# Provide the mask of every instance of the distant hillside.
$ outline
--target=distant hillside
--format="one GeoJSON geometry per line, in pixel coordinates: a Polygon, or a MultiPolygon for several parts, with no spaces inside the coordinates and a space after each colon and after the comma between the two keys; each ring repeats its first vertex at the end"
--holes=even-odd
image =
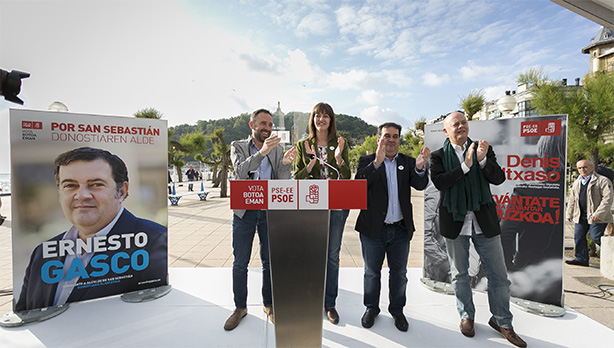
{"type": "MultiPolygon", "coordinates": [[[[228,144],[235,140],[246,138],[251,132],[249,125],[249,114],[241,114],[241,115],[229,118],[205,121],[201,120],[197,121],[196,125],[190,125],[184,124],[169,128],[173,131],[172,139],[178,141],[183,135],[196,132],[208,135],[212,134],[215,129],[220,128],[224,128],[224,140],[228,144]]],[[[337,131],[343,131],[344,136],[350,137],[350,143],[357,145],[362,144],[365,138],[376,134],[377,126],[370,125],[358,117],[341,114],[336,115],[337,131]]],[[[307,128],[309,113],[299,112],[289,112],[284,117],[284,123],[286,130],[291,130],[295,123],[299,129],[299,134],[304,134],[308,133],[307,128]]],[[[274,124],[277,126],[280,122],[274,118],[274,124]]],[[[209,143],[208,149],[212,148],[209,143]]]]}

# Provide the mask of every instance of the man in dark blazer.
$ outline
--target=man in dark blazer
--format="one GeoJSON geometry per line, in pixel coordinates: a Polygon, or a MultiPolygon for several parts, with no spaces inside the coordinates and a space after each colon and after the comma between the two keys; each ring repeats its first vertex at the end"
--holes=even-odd
{"type": "Polygon", "coordinates": [[[367,179],[367,209],[360,212],[355,228],[359,232],[365,266],[364,283],[364,303],[366,310],[361,320],[363,327],[368,328],[373,326],[375,318],[380,313],[379,302],[381,283],[381,270],[385,256],[390,269],[389,276],[389,311],[395,321],[395,326],[402,331],[407,331],[409,325],[402,311],[406,303],[407,267],[409,244],[415,229],[412,216],[411,187],[421,191],[427,186],[428,178],[425,168],[430,152],[428,148],[422,148],[418,159],[398,153],[400,138],[401,126],[392,122],[379,125],[377,137],[378,147],[375,154],[361,156],[355,179],[367,179]]]}
{"type": "Polygon", "coordinates": [[[489,322],[490,326],[503,334],[508,341],[517,346],[526,347],[526,343],[514,332],[512,325],[512,314],[509,309],[510,285],[507,275],[500,235],[501,231],[495,205],[490,190],[490,184],[499,185],[505,181],[505,174],[498,164],[492,147],[484,140],[473,142],[468,137],[468,121],[461,112],[453,112],[444,119],[444,133],[448,136],[442,148],[433,152],[431,156],[431,178],[435,186],[441,193],[439,208],[440,233],[444,236],[451,270],[451,278],[457,301],[457,308],[461,318],[460,331],[464,336],[473,337],[475,333],[474,326],[475,308],[472,298],[472,290],[468,273],[470,240],[473,242],[481,260],[488,282],[488,298],[492,316],[489,322]]]}
{"type": "Polygon", "coordinates": [[[15,305],[15,311],[23,311],[119,294],[161,286],[168,284],[167,238],[167,228],[153,221],[137,218],[121,205],[128,194],[128,183],[127,168],[121,159],[105,150],[83,147],[63,153],[55,159],[54,171],[59,194],[59,200],[64,214],[72,225],[68,230],[37,246],[32,254],[26,271],[19,299],[15,305]]]}

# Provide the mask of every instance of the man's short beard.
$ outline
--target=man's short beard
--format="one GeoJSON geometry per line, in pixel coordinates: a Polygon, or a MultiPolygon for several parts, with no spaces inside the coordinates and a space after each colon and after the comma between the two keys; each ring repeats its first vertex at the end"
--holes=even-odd
{"type": "Polygon", "coordinates": [[[269,132],[269,136],[265,137],[263,137],[261,132],[255,132],[255,136],[254,136],[258,142],[264,142],[266,139],[267,138],[272,134],[270,133],[269,132]]]}

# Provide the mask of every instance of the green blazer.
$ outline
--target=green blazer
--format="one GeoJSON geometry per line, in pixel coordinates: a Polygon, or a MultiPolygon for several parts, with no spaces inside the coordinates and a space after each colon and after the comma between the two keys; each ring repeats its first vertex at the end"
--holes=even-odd
{"type": "MultiPolygon", "coordinates": [[[[307,172],[306,167],[310,160],[306,155],[304,142],[307,141],[313,146],[317,154],[318,151],[315,138],[311,139],[308,138],[300,140],[297,144],[297,157],[295,163],[295,168],[294,179],[321,179],[320,174],[322,166],[320,162],[317,159],[314,166],[310,173],[307,172]]],[[[340,168],[337,164],[334,154],[338,144],[337,137],[327,143],[327,163],[336,168],[339,172],[341,176],[341,179],[350,179],[351,174],[349,166],[348,145],[346,141],[346,143],[342,152],[342,158],[344,163],[340,168]]],[[[329,173],[332,179],[337,179],[337,173],[329,168],[329,173]]]]}

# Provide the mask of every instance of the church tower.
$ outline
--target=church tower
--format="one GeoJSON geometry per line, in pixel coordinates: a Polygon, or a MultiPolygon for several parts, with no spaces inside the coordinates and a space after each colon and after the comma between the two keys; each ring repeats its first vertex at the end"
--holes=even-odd
{"type": "Polygon", "coordinates": [[[274,117],[278,119],[277,128],[279,130],[285,130],[285,126],[284,122],[285,122],[284,118],[284,114],[281,110],[280,106],[280,102],[278,100],[278,105],[277,109],[274,113],[274,117]]]}

